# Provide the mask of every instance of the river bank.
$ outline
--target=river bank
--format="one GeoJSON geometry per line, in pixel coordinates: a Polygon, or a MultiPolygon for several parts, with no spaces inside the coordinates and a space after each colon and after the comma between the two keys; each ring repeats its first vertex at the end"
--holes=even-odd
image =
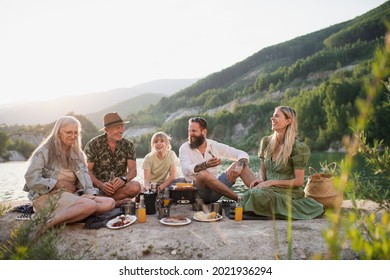
{"type": "MultiPolygon", "coordinates": [[[[58,245],[60,252],[71,252],[75,258],[82,258],[92,260],[211,260],[263,260],[288,259],[288,253],[287,232],[288,222],[284,220],[245,220],[241,222],[236,222],[224,215],[222,220],[215,222],[199,222],[193,219],[194,212],[190,205],[174,205],[171,210],[171,215],[182,215],[191,219],[191,223],[184,226],[169,226],[161,224],[155,215],[148,215],[146,223],[142,224],[137,222],[125,228],[113,230],[108,228],[92,229],[86,229],[84,223],[78,223],[66,226],[61,235],[61,241],[58,245]]],[[[312,220],[296,220],[292,222],[292,260],[304,260],[311,259],[318,255],[326,255],[327,247],[321,234],[329,225],[327,220],[325,216],[312,220]]],[[[0,217],[0,243],[4,242],[10,238],[11,231],[27,222],[14,219],[21,213],[9,212],[0,217]]],[[[378,211],[378,205],[370,201],[358,201],[359,208],[363,211],[378,211]]],[[[356,259],[356,256],[347,245],[343,251],[343,259],[349,260],[356,259]]],[[[352,210],[351,201],[345,200],[342,206],[343,213],[352,210]]],[[[20,205],[27,201],[12,201],[10,205],[20,205]]]]}

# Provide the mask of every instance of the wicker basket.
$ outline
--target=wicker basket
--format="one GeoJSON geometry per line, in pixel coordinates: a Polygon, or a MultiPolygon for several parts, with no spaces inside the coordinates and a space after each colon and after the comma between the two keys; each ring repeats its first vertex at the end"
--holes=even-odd
{"type": "MultiPolygon", "coordinates": [[[[318,202],[322,204],[326,208],[335,208],[340,207],[343,201],[343,194],[339,192],[334,188],[333,181],[333,175],[329,173],[318,173],[309,175],[308,181],[306,185],[304,190],[305,194],[305,197],[309,197],[314,199],[318,202]]],[[[314,169],[310,167],[309,167],[309,170],[314,169]]]]}

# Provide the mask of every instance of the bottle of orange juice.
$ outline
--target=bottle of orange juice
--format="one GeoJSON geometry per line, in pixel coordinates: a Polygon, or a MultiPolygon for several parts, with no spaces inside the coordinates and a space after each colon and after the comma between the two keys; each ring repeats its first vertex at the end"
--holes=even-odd
{"type": "Polygon", "coordinates": [[[241,203],[241,198],[239,195],[235,208],[235,221],[237,222],[242,221],[243,211],[243,207],[241,203]]]}
{"type": "Polygon", "coordinates": [[[170,195],[168,187],[166,187],[164,191],[163,199],[163,203],[164,207],[165,207],[169,206],[170,200],[170,195]]]}
{"type": "Polygon", "coordinates": [[[144,197],[143,195],[140,195],[140,202],[138,210],[138,222],[141,223],[145,223],[146,221],[146,210],[145,206],[144,197]]]}

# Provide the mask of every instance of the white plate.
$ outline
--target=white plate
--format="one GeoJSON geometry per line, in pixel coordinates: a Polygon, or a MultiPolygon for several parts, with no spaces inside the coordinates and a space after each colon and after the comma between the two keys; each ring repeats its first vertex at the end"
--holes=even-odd
{"type": "Polygon", "coordinates": [[[170,222],[166,222],[166,219],[168,219],[168,218],[164,218],[160,220],[160,224],[161,223],[165,225],[172,226],[179,226],[186,225],[191,223],[191,219],[187,218],[186,218],[185,222],[184,220],[181,222],[174,223],[170,222]]]}
{"type": "Polygon", "coordinates": [[[129,223],[125,225],[116,227],[112,226],[113,224],[119,220],[119,216],[118,216],[115,218],[109,221],[108,221],[106,226],[111,229],[120,229],[128,226],[134,223],[137,219],[137,217],[133,215],[127,215],[127,219],[130,219],[130,223],[129,223]]]}
{"type": "Polygon", "coordinates": [[[199,219],[194,216],[193,217],[194,220],[201,222],[213,222],[221,220],[221,219],[224,217],[218,214],[216,217],[217,218],[212,219],[208,219],[204,220],[199,219]]]}

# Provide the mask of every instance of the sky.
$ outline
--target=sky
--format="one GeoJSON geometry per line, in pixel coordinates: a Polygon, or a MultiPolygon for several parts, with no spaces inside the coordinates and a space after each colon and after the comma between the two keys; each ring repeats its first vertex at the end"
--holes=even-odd
{"type": "Polygon", "coordinates": [[[158,79],[184,79],[201,78],[224,69],[248,57],[264,48],[352,19],[386,2],[386,0],[330,0],[326,1],[308,0],[214,0],[0,0],[0,105],[16,102],[46,100],[68,95],[77,95],[133,86],[158,79]]]}

